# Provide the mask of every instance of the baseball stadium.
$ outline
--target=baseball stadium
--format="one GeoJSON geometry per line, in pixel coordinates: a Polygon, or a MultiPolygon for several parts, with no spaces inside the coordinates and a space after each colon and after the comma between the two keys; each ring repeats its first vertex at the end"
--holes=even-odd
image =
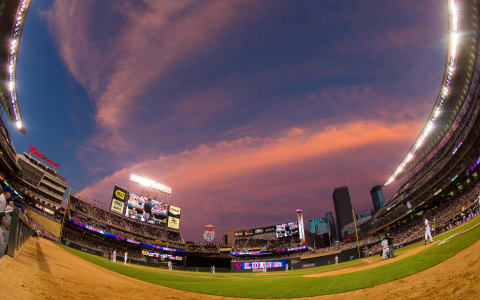
{"type": "MultiPolygon", "coordinates": [[[[48,19],[58,17],[63,1],[55,2],[49,11],[35,0],[0,0],[0,63],[4,66],[1,70],[0,98],[3,110],[0,125],[0,173],[2,189],[0,200],[0,299],[211,299],[247,298],[262,299],[308,298],[317,299],[478,299],[480,292],[480,43],[480,0],[458,0],[436,1],[445,27],[436,29],[447,52],[436,80],[436,95],[425,100],[428,110],[413,140],[408,135],[407,152],[399,146],[400,161],[380,160],[375,162],[390,173],[385,177],[375,176],[376,184],[369,190],[374,209],[361,212],[346,186],[342,187],[331,186],[334,211],[306,221],[310,206],[298,201],[281,202],[286,214],[263,218],[247,212],[261,210],[267,215],[266,202],[242,210],[243,219],[231,216],[218,203],[208,206],[219,221],[200,226],[203,236],[195,242],[188,228],[196,217],[203,222],[202,207],[189,204],[182,200],[181,185],[154,175],[148,162],[135,169],[114,169],[113,175],[102,181],[109,188],[105,195],[92,193],[93,188],[75,182],[79,170],[70,162],[82,155],[71,151],[72,136],[62,137],[62,143],[70,153],[58,155],[47,146],[62,134],[54,108],[51,114],[37,113],[35,118],[51,119],[56,129],[34,128],[30,104],[21,97],[32,98],[24,73],[30,72],[28,64],[37,58],[22,47],[36,48],[41,36],[51,30],[58,39],[73,26],[75,30],[66,35],[68,41],[79,41],[76,47],[59,46],[58,53],[67,53],[61,64],[67,65],[76,83],[65,84],[72,91],[89,81],[95,87],[84,94],[94,98],[99,84],[91,77],[78,75],[81,69],[98,68],[104,77],[111,62],[106,56],[121,57],[122,66],[136,62],[123,57],[120,50],[100,54],[105,60],[95,60],[96,50],[87,51],[95,63],[76,64],[80,49],[89,47],[89,40],[79,32],[84,27],[71,16],[80,15],[89,20],[109,17],[108,7],[86,10],[69,8],[58,24],[48,19]],[[30,18],[47,19],[46,31],[28,35],[30,18]]],[[[198,25],[192,18],[182,23],[186,15],[196,18],[204,17],[216,25],[218,14],[210,14],[209,8],[222,10],[222,22],[236,14],[244,21],[253,8],[248,1],[229,12],[225,1],[217,6],[213,1],[199,8],[199,3],[173,11],[168,17],[153,16],[154,4],[143,3],[139,10],[130,3],[112,10],[126,15],[122,22],[132,24],[137,12],[146,13],[144,30],[155,30],[147,20],[158,18],[174,27],[160,32],[169,37],[185,34],[183,38],[169,45],[171,52],[158,52],[176,62],[180,59],[172,54],[191,41],[193,50],[207,35],[198,33],[211,28],[202,23],[191,35],[188,30],[198,25]]],[[[103,108],[112,116],[118,113],[124,121],[143,123],[141,118],[134,120],[100,102],[96,117],[105,128],[117,123],[106,117],[98,117],[103,108]]],[[[232,210],[241,210],[235,201],[236,195],[228,189],[234,182],[220,173],[218,185],[208,191],[212,194],[228,191],[233,199],[232,210]]],[[[185,150],[173,164],[164,153],[158,161],[177,167],[195,151],[185,150]]],[[[113,148],[129,147],[137,142],[123,144],[119,137],[128,131],[112,131],[102,137],[114,136],[113,148]]],[[[106,174],[101,163],[108,164],[108,157],[99,161],[92,159],[94,174],[106,174]]],[[[115,164],[125,157],[130,162],[136,159],[127,152],[117,153],[112,149],[115,164]]],[[[87,27],[106,44],[113,43],[98,29],[87,27]]],[[[196,173],[193,164],[182,164],[182,174],[196,173]]],[[[150,113],[148,109],[134,107],[128,113],[150,113]]],[[[275,169],[275,173],[295,173],[296,168],[275,169]]],[[[291,186],[281,186],[301,191],[304,183],[296,182],[291,186]]],[[[178,75],[182,82],[193,80],[193,75],[178,75]]],[[[55,67],[46,58],[44,73],[55,67]]],[[[144,75],[138,74],[129,79],[133,85],[144,75]]],[[[166,137],[161,143],[185,143],[166,137]]],[[[79,126],[86,131],[89,122],[82,119],[79,126]]],[[[233,151],[237,144],[231,142],[225,151],[233,151]]],[[[105,24],[103,30],[116,30],[114,25],[105,24]]],[[[133,38],[130,42],[141,48],[141,41],[133,38]]],[[[197,178],[211,175],[206,169],[204,174],[196,174],[197,178]]],[[[202,109],[194,105],[194,114],[200,114],[202,109]]],[[[164,2],[159,11],[171,9],[164,2]]],[[[86,175],[82,180],[86,182],[96,175],[86,175]]],[[[126,69],[120,69],[116,75],[121,77],[126,69]]],[[[148,68],[160,65],[149,61],[148,68]]],[[[152,126],[151,130],[161,132],[160,127],[152,126]]],[[[415,110],[410,103],[403,108],[415,110]]],[[[158,126],[166,126],[170,120],[166,120],[158,126]]],[[[132,30],[137,36],[145,32],[132,30]]],[[[413,68],[409,77],[417,76],[413,68]]],[[[212,76],[206,69],[204,78],[212,76]]],[[[251,192],[244,188],[238,194],[251,192]]],[[[223,58],[217,55],[219,66],[223,58]]],[[[195,160],[208,159],[201,155],[195,160]]],[[[110,151],[106,145],[101,152],[110,151]]],[[[46,93],[52,90],[42,86],[46,93]]],[[[206,94],[213,98],[216,92],[206,94]]],[[[237,164],[248,163],[239,159],[237,164]]],[[[252,93],[262,93],[252,88],[252,93]]]]}

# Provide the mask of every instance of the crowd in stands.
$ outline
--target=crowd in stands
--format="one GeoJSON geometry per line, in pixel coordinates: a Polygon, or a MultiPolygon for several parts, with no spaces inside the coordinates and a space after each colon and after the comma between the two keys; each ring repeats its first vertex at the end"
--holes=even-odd
{"type": "MultiPolygon", "coordinates": [[[[441,160],[443,161],[442,166],[438,165],[429,172],[424,175],[421,180],[415,181],[410,180],[401,187],[394,195],[394,202],[399,203],[408,197],[412,197],[413,194],[417,195],[410,202],[413,207],[424,201],[429,201],[424,197],[431,197],[439,188],[445,190],[450,185],[455,184],[452,178],[455,174],[459,174],[472,167],[480,155],[480,149],[470,150],[470,152],[462,158],[462,156],[455,156],[447,155],[441,160]],[[441,168],[449,168],[448,171],[441,168]],[[450,165],[454,165],[454,167],[449,167],[450,165]],[[403,190],[401,193],[398,191],[403,190]]],[[[377,225],[383,225],[395,219],[403,214],[402,209],[397,209],[387,217],[380,221],[377,225]]],[[[464,148],[466,145],[465,143],[460,149],[464,148]]]]}
{"type": "MultiPolygon", "coordinates": [[[[448,230],[465,222],[480,213],[479,208],[479,204],[477,198],[480,192],[480,184],[473,187],[470,191],[451,201],[447,201],[428,211],[424,215],[429,221],[434,234],[448,230]]],[[[424,223],[423,218],[419,217],[408,222],[407,225],[393,231],[392,234],[395,248],[399,248],[408,243],[416,240],[424,238],[424,223]]],[[[376,254],[381,251],[380,243],[378,243],[363,250],[367,256],[376,254]]]]}
{"type": "Polygon", "coordinates": [[[300,242],[297,235],[293,236],[285,237],[280,238],[264,239],[253,237],[245,237],[236,239],[232,248],[233,252],[261,251],[273,251],[283,249],[291,248],[299,246],[300,242]]]}
{"type": "Polygon", "coordinates": [[[152,243],[179,247],[183,247],[184,242],[179,232],[168,230],[166,226],[153,225],[143,222],[116,215],[110,212],[103,210],[81,200],[71,197],[69,213],[69,217],[82,223],[87,224],[101,230],[124,237],[147,243],[152,243]]]}
{"type": "Polygon", "coordinates": [[[189,243],[186,245],[186,249],[188,252],[205,253],[220,253],[220,251],[218,247],[215,244],[211,245],[206,245],[193,243],[189,243]]]}
{"type": "Polygon", "coordinates": [[[109,237],[104,237],[97,235],[92,235],[85,231],[80,232],[78,231],[66,229],[63,233],[63,239],[68,243],[73,243],[79,246],[84,247],[91,250],[95,250],[101,252],[103,256],[109,258],[113,250],[116,250],[117,256],[122,256],[127,250],[129,259],[134,259],[138,261],[146,261],[146,257],[142,255],[140,248],[130,245],[126,242],[120,243],[120,242],[109,237]]]}

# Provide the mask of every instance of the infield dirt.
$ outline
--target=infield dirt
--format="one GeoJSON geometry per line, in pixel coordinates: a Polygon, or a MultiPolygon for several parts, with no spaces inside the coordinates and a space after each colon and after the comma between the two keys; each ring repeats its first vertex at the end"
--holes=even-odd
{"type": "MultiPolygon", "coordinates": [[[[226,299],[225,297],[211,296],[182,291],[151,284],[124,276],[100,267],[82,259],[60,248],[51,242],[43,239],[31,238],[15,258],[5,257],[0,260],[0,290],[2,299],[155,299],[226,299]]],[[[480,240],[476,243],[453,257],[438,265],[414,275],[398,280],[366,289],[339,294],[315,297],[306,299],[478,299],[480,291],[480,240]]]]}

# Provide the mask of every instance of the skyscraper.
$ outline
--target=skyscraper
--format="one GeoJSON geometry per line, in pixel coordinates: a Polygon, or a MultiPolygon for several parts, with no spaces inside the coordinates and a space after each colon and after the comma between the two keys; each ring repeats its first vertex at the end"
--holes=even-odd
{"type": "Polygon", "coordinates": [[[309,223],[310,227],[310,232],[313,234],[319,235],[327,233],[330,234],[330,227],[325,218],[319,217],[321,218],[316,218],[310,219],[309,223]]]}
{"type": "Polygon", "coordinates": [[[382,189],[383,188],[379,185],[377,185],[372,188],[370,192],[374,208],[374,211],[376,211],[383,207],[385,205],[385,201],[382,189]]]}
{"type": "Polygon", "coordinates": [[[338,240],[337,235],[335,223],[332,212],[327,212],[325,216],[325,218],[330,229],[331,241],[333,241],[338,240]]]}
{"type": "Polygon", "coordinates": [[[343,187],[335,188],[333,194],[333,198],[336,216],[337,222],[337,227],[338,237],[341,238],[343,237],[343,233],[341,231],[344,226],[348,224],[353,222],[352,207],[349,194],[348,187],[343,187]]]}

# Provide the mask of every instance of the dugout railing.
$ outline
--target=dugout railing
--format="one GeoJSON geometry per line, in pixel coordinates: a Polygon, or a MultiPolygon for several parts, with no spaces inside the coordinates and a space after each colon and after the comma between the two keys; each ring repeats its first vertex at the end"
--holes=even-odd
{"type": "Polygon", "coordinates": [[[11,217],[8,245],[7,248],[7,255],[14,257],[16,253],[21,247],[32,235],[33,231],[28,221],[25,216],[21,213],[17,207],[14,207],[13,211],[10,213],[11,217]]]}

